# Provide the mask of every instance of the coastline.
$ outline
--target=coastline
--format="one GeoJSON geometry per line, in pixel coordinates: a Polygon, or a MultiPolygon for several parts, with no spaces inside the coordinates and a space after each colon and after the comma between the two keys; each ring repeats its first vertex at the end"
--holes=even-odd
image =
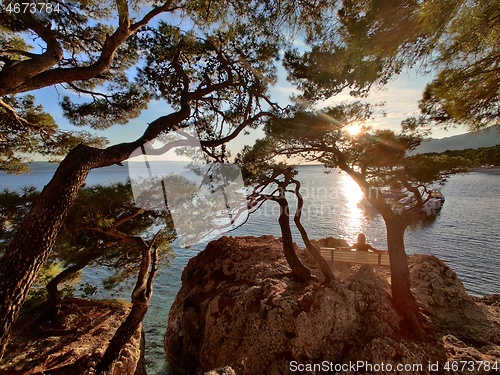
{"type": "Polygon", "coordinates": [[[470,168],[470,172],[474,172],[481,173],[489,174],[500,175],[500,167],[496,166],[491,168],[481,167],[470,168]]]}

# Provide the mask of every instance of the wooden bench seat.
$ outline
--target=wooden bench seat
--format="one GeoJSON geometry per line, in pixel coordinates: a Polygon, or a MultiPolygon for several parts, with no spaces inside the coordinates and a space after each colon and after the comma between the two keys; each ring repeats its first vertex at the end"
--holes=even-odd
{"type": "Polygon", "coordinates": [[[328,261],[329,261],[332,268],[333,269],[334,262],[341,262],[376,265],[383,266],[389,266],[389,253],[379,253],[363,251],[356,251],[349,248],[342,247],[332,248],[325,247],[321,247],[320,250],[322,256],[328,261]]]}

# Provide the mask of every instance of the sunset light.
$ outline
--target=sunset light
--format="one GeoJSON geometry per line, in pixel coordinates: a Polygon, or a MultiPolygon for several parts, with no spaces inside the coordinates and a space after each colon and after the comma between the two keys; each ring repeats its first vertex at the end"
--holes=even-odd
{"type": "Polygon", "coordinates": [[[352,136],[357,136],[361,131],[362,130],[362,126],[358,123],[355,123],[351,124],[346,127],[346,131],[352,136]]]}

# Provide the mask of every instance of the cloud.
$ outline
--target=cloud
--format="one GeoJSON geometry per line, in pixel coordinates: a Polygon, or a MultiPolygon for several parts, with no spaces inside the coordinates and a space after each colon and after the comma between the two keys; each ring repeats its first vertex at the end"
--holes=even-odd
{"type": "Polygon", "coordinates": [[[283,94],[292,95],[296,95],[300,94],[300,91],[296,88],[294,86],[282,85],[278,85],[270,88],[271,93],[275,92],[283,94]]]}

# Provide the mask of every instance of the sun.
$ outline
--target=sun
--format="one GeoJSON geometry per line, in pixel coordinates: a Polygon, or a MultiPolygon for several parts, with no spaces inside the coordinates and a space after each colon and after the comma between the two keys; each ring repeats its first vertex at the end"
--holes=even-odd
{"type": "Polygon", "coordinates": [[[347,133],[352,136],[357,136],[361,131],[363,126],[357,123],[351,123],[353,124],[349,124],[346,128],[347,133]]]}

